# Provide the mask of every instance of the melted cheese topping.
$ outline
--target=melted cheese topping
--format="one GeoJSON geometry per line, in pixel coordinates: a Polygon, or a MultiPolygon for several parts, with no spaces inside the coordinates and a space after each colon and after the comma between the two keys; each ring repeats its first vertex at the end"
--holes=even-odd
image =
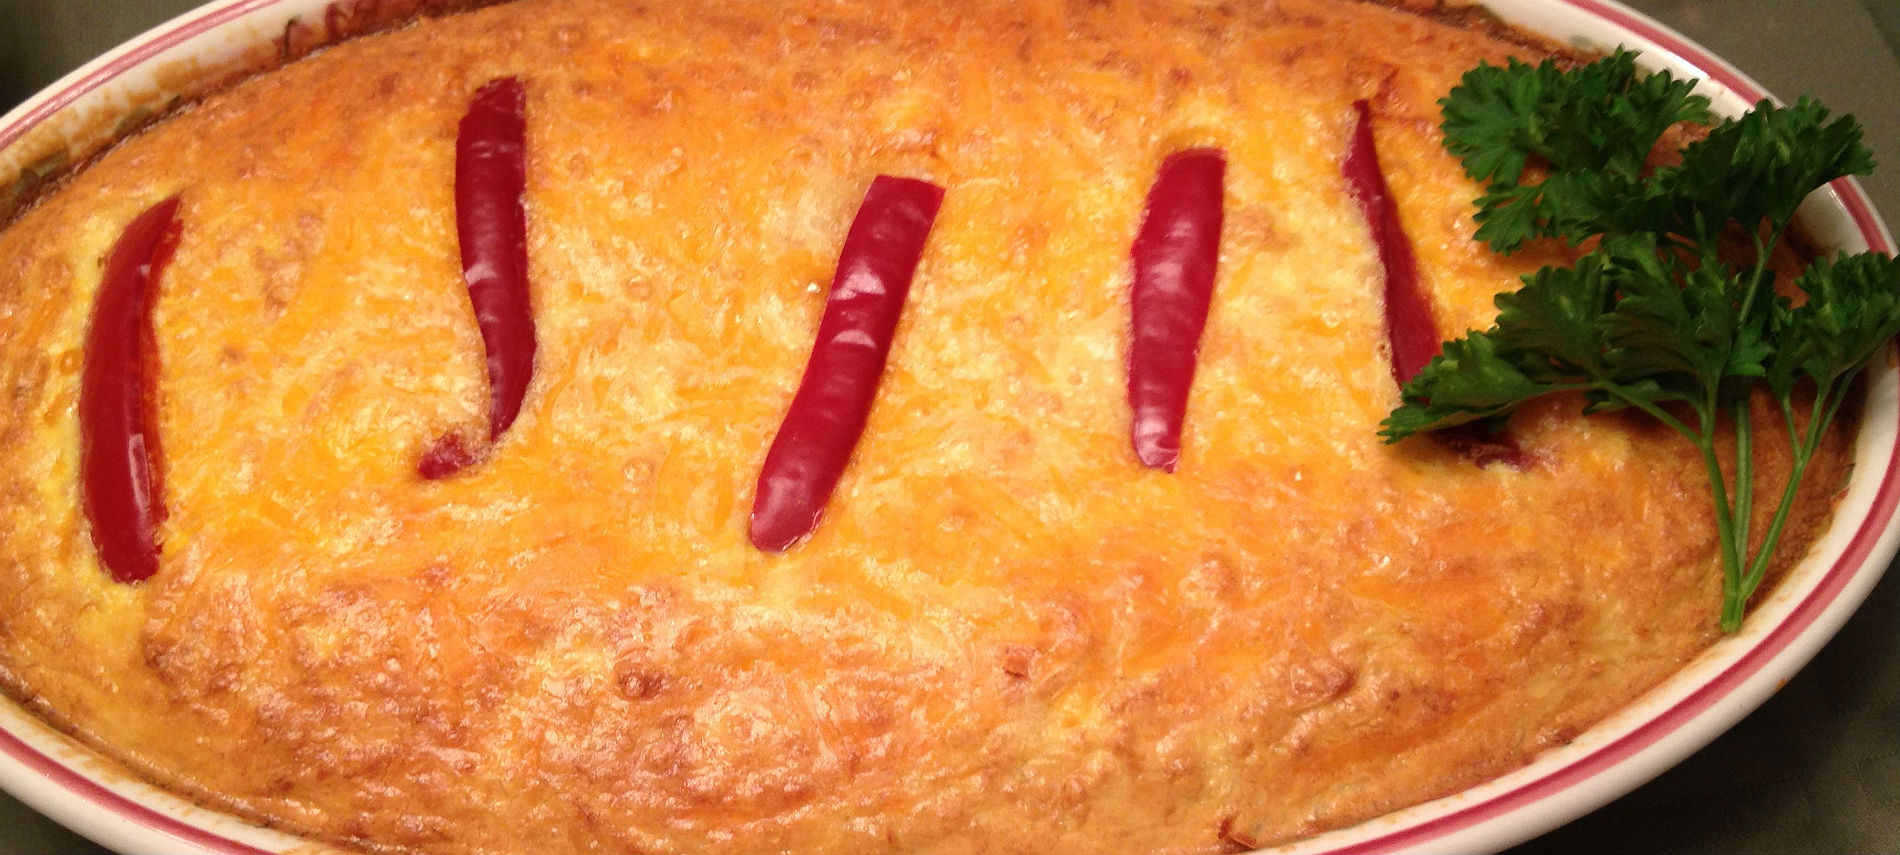
{"type": "MultiPolygon", "coordinates": [[[[529,0],[341,45],[210,99],[126,142],[0,235],[0,674],[10,691],[141,772],[209,803],[336,842],[421,851],[1202,851],[1282,841],[1466,787],[1566,740],[1676,669],[1714,638],[1720,583],[1705,481],[1687,443],[1636,418],[1578,417],[1576,400],[1533,405],[1513,425],[1535,466],[1478,468],[1428,440],[1383,446],[1375,430],[1399,397],[1387,370],[1376,254],[1339,173],[1357,98],[1373,98],[1380,153],[1446,333],[1490,324],[1492,296],[1556,255],[1496,256],[1470,241],[1473,187],[1438,144],[1435,101],[1476,61],[1544,55],[1529,44],[1380,7],[1329,2],[631,3],[529,0]],[[837,250],[865,186],[879,171],[927,178],[947,188],[865,437],[814,538],[783,556],[754,551],[744,536],[752,482],[808,353],[837,250]],[[161,574],[140,586],[114,585],[98,567],[77,501],[75,400],[85,327],[103,256],[126,220],[176,192],[183,237],[156,304],[169,507],[161,574]],[[476,87],[509,74],[527,84],[529,246],[541,355],[523,414],[487,463],[444,483],[416,478],[417,455],[444,430],[478,430],[487,408],[481,343],[460,277],[452,211],[455,126],[476,87]],[[1128,449],[1125,394],[1129,251],[1146,188],[1166,153],[1193,144],[1227,150],[1227,229],[1179,473],[1144,471],[1128,449]]],[[[1844,467],[1837,442],[1822,458],[1785,549],[1799,555],[1844,467]]],[[[1771,486],[1786,473],[1785,450],[1764,441],[1758,469],[1771,486]]]]}

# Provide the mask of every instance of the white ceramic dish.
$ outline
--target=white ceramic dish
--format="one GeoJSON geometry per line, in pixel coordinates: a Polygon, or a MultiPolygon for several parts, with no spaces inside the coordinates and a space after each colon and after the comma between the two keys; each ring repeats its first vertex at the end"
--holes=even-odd
{"type": "MultiPolygon", "coordinates": [[[[1782,684],[1830,638],[1874,586],[1900,541],[1900,373],[1889,359],[1873,372],[1853,477],[1833,525],[1805,562],[1751,615],[1741,634],[1723,640],[1670,680],[1610,719],[1529,766],[1463,792],[1272,852],[1491,851],[1521,842],[1594,809],[1667,769],[1729,728],[1782,684]]],[[[115,115],[166,100],[165,86],[266,53],[292,21],[321,21],[333,9],[330,0],[220,0],[162,25],[79,69],[0,119],[0,189],[54,149],[92,143],[115,115]]],[[[0,785],[23,802],[112,849],[144,853],[324,852],[330,849],[192,805],[115,770],[110,762],[42,724],[11,701],[0,697],[0,785]]],[[[1766,95],[1757,84],[1705,50],[1641,14],[1606,0],[1491,0],[1486,4],[1513,24],[1582,46],[1604,48],[1622,44],[1641,50],[1646,65],[1705,80],[1699,91],[1713,98],[1718,112],[1738,112],[1766,95]]],[[[1895,242],[1856,183],[1841,180],[1811,199],[1802,212],[1812,230],[1830,249],[1895,251],[1895,242]]]]}

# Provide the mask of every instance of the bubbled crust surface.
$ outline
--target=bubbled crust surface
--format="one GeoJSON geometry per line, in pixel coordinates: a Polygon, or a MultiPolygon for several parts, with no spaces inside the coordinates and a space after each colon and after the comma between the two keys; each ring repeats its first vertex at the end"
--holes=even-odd
{"type": "MultiPolygon", "coordinates": [[[[1329,3],[634,3],[527,0],[343,45],[212,98],[119,147],[0,235],[0,671],[8,690],[145,774],[213,803],[336,842],[417,851],[1203,851],[1282,841],[1465,787],[1564,741],[1679,667],[1714,638],[1719,585],[1704,479],[1690,449],[1665,430],[1551,401],[1515,421],[1533,467],[1480,469],[1426,440],[1382,446],[1376,425],[1397,400],[1383,352],[1376,255],[1337,172],[1357,97],[1372,98],[1383,161],[1447,332],[1490,323],[1490,297],[1553,256],[1495,257],[1469,241],[1471,187],[1437,144],[1435,102],[1470,64],[1538,50],[1384,7],[1329,3]],[[755,552],[744,538],[753,477],[802,369],[838,245],[871,175],[922,176],[948,187],[866,436],[815,537],[782,557],[755,552]],[[78,350],[103,257],[124,221],[168,194],[183,193],[182,240],[157,305],[169,506],[162,572],[143,586],[114,585],[96,566],[76,499],[78,350]],[[416,479],[416,456],[445,429],[477,430],[486,410],[480,342],[459,277],[451,206],[454,127],[475,87],[507,74],[527,83],[529,239],[541,356],[526,408],[489,463],[445,483],[416,479]],[[1126,447],[1127,247],[1156,164],[1184,145],[1220,145],[1230,156],[1223,258],[1178,474],[1141,470],[1126,447]]],[[[1785,553],[1804,547],[1844,470],[1838,441],[1820,461],[1785,553]]],[[[1771,484],[1785,473],[1785,450],[1768,446],[1758,468],[1771,484]]]]}

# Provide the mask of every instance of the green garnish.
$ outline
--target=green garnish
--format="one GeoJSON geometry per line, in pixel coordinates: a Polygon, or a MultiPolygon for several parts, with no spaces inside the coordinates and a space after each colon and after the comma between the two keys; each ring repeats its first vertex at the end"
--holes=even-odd
{"type": "Polygon", "coordinates": [[[1442,354],[1403,388],[1403,403],[1383,424],[1386,441],[1475,421],[1497,422],[1530,398],[1558,392],[1582,392],[1588,414],[1635,407],[1687,437],[1701,453],[1712,491],[1724,570],[1723,631],[1737,631],[1748,600],[1763,578],[1807,464],[1858,375],[1900,330],[1900,262],[1867,252],[1814,263],[1793,281],[1799,302],[1777,295],[1770,260],[1804,197],[1833,179],[1870,172],[1874,163],[1851,116],[1830,120],[1824,107],[1806,98],[1786,108],[1763,100],[1744,116],[1714,124],[1705,138],[1682,148],[1678,165],[1650,166],[1651,154],[1667,129],[1680,122],[1709,124],[1709,101],[1665,72],[1639,77],[1632,52],[1620,50],[1600,61],[1565,71],[1551,63],[1477,67],[1442,102],[1446,146],[1487,189],[1479,201],[1477,238],[1506,254],[1537,238],[1600,243],[1571,267],[1545,267],[1495,301],[1499,311],[1494,327],[1445,344],[1442,354]],[[1749,550],[1752,495],[1750,395],[1762,385],[1777,402],[1794,451],[1790,479],[1759,547],[1749,550]],[[1732,496],[1714,440],[1724,419],[1733,425],[1732,496]],[[1796,389],[1805,385],[1813,394],[1811,415],[1796,411],[1796,389]]]}

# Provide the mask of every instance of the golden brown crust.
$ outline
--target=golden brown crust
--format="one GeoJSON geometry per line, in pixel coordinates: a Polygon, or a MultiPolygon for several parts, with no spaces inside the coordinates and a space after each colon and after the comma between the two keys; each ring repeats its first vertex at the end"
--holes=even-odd
{"type": "MultiPolygon", "coordinates": [[[[1692,450],[1663,428],[1545,401],[1514,422],[1534,467],[1481,469],[1427,442],[1382,446],[1376,425],[1398,398],[1384,363],[1373,250],[1337,175],[1353,98],[1373,97],[1383,160],[1447,331],[1489,324],[1491,296],[1554,255],[1494,256],[1469,241],[1472,187],[1437,146],[1434,102],[1472,63],[1530,49],[1480,30],[1359,3],[718,3],[528,0],[344,44],[208,100],[121,146],[0,235],[0,675],[8,689],[154,778],[230,809],[336,841],[419,851],[1208,851],[1286,840],[1462,788],[1567,740],[1673,671],[1714,639],[1719,582],[1702,472],[1692,450]],[[877,171],[919,175],[949,187],[866,437],[817,536],[784,557],[758,554],[743,537],[751,480],[800,370],[838,242],[865,184],[877,171]],[[97,569],[75,499],[77,352],[103,251],[130,215],[182,192],[183,238],[158,304],[170,506],[162,573],[144,586],[114,585],[97,569]],[[456,270],[450,181],[455,121],[477,85],[510,73],[528,83],[530,250],[543,351],[525,412],[491,461],[463,478],[425,484],[412,474],[422,443],[483,413],[480,344],[456,270]],[[1229,152],[1228,229],[1180,473],[1144,472],[1127,452],[1122,384],[1128,245],[1153,168],[1171,148],[1209,142],[1229,152]]],[[[1822,458],[1784,553],[1795,556],[1823,522],[1845,465],[1838,439],[1822,458]]],[[[1786,475],[1786,449],[1766,444],[1757,471],[1770,484],[1786,475]]]]}

